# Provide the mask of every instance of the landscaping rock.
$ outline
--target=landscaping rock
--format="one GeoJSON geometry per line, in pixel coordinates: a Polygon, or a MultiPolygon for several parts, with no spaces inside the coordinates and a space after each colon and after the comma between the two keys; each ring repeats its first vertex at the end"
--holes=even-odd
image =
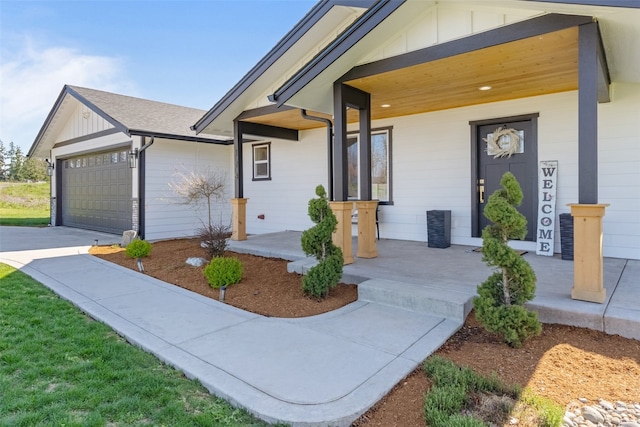
{"type": "Polygon", "coordinates": [[[195,267],[199,267],[203,265],[207,262],[204,258],[196,257],[189,257],[186,261],[186,263],[190,265],[195,267]]]}

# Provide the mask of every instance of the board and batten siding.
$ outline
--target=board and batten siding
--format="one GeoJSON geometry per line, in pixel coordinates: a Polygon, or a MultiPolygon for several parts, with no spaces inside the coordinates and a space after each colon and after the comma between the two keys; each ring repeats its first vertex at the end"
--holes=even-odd
{"type": "Polygon", "coordinates": [[[114,128],[112,124],[107,121],[91,110],[84,104],[78,103],[70,118],[61,132],[57,139],[57,142],[69,140],[114,128]]]}
{"type": "Polygon", "coordinates": [[[327,188],[328,174],[326,128],[300,132],[301,141],[290,141],[274,139],[269,140],[271,153],[271,180],[252,181],[252,145],[260,142],[248,143],[243,144],[244,197],[249,199],[246,206],[247,212],[246,224],[248,234],[258,234],[288,230],[304,230],[314,225],[309,218],[307,212],[309,200],[315,197],[315,187],[320,184],[327,188]],[[257,218],[264,214],[264,219],[257,218]]]}
{"type": "MultiPolygon", "coordinates": [[[[478,246],[482,239],[471,237],[471,164],[470,121],[498,118],[538,112],[538,160],[558,160],[557,214],[571,212],[567,204],[578,202],[578,158],[577,91],[561,93],[375,121],[372,128],[393,126],[392,165],[393,206],[380,206],[380,233],[382,238],[421,241],[427,241],[426,210],[452,210],[451,243],[478,246]]],[[[604,256],[640,259],[640,85],[613,84],[613,102],[599,105],[599,201],[610,205],[604,218],[604,256]]],[[[308,200],[313,196],[313,188],[320,183],[326,184],[326,133],[322,130],[302,132],[300,142],[272,141],[272,180],[251,182],[251,143],[244,146],[245,195],[249,200],[247,207],[247,231],[252,234],[288,230],[303,230],[312,225],[306,214],[308,200]],[[261,214],[265,215],[264,221],[256,217],[261,214]]],[[[534,242],[513,242],[514,247],[535,252],[534,242]]],[[[555,230],[555,252],[560,252],[560,230],[558,225],[555,230]]]]}
{"type": "Polygon", "coordinates": [[[182,204],[180,199],[171,189],[169,183],[178,179],[179,174],[188,174],[193,171],[203,172],[210,170],[223,175],[226,181],[226,196],[212,203],[211,218],[213,223],[231,224],[231,210],[229,199],[233,196],[232,147],[198,142],[168,140],[156,138],[155,143],[145,151],[146,172],[145,179],[145,239],[152,240],[191,237],[195,235],[197,229],[207,223],[207,210],[206,201],[198,207],[182,204]]]}

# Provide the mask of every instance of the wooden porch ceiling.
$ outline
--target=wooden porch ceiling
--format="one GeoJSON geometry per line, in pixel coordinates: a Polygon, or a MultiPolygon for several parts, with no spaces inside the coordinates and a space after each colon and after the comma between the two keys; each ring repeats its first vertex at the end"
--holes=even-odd
{"type": "MultiPolygon", "coordinates": [[[[487,48],[480,50],[345,82],[345,84],[358,88],[371,94],[371,114],[372,120],[409,115],[453,108],[574,90],[578,89],[578,26],[567,29],[487,48]],[[478,90],[484,86],[491,86],[490,90],[478,90]]],[[[248,121],[300,130],[322,127],[322,123],[303,119],[299,110],[294,109],[245,119],[248,121]]],[[[358,118],[356,111],[349,110],[348,123],[357,122],[358,118]]],[[[332,118],[327,114],[308,112],[319,117],[332,118]]]]}

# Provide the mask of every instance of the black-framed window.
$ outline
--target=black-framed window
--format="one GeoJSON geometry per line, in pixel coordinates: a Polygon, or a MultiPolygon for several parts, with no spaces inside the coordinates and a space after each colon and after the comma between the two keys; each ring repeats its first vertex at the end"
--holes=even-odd
{"type": "MultiPolygon", "coordinates": [[[[380,204],[392,204],[392,180],[391,167],[392,163],[391,159],[392,145],[392,127],[372,129],[371,134],[371,171],[372,199],[380,201],[380,204]]],[[[360,199],[359,164],[359,134],[356,132],[349,132],[347,140],[348,178],[348,197],[351,199],[360,199]]]]}
{"type": "Polygon", "coordinates": [[[271,143],[252,144],[253,174],[253,181],[264,180],[271,180],[271,156],[270,147],[271,143]]]}

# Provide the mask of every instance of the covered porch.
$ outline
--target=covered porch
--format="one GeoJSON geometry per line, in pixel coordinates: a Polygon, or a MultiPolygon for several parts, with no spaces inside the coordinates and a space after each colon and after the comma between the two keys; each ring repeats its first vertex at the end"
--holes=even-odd
{"type": "MultiPolygon", "coordinates": [[[[377,258],[369,259],[359,258],[357,263],[344,266],[344,282],[359,284],[359,300],[372,301],[416,311],[446,310],[442,314],[452,317],[465,317],[470,312],[477,285],[488,277],[491,270],[482,261],[482,253],[474,251],[474,246],[453,245],[446,249],[429,248],[425,242],[386,239],[382,239],[378,241],[380,251],[377,258]]],[[[537,278],[536,296],[527,306],[539,313],[539,318],[545,323],[556,323],[589,328],[640,340],[640,310],[637,305],[640,295],[640,261],[611,258],[604,258],[604,285],[607,295],[604,304],[599,304],[571,299],[571,292],[573,285],[573,262],[563,260],[557,255],[553,257],[539,256],[529,252],[523,255],[535,270],[537,278]]],[[[300,247],[300,232],[285,231],[276,233],[247,236],[247,241],[230,241],[230,249],[234,251],[291,260],[288,271],[303,272],[315,261],[311,258],[306,258],[300,247]]],[[[358,240],[354,238],[353,245],[356,254],[358,240]]]]}

